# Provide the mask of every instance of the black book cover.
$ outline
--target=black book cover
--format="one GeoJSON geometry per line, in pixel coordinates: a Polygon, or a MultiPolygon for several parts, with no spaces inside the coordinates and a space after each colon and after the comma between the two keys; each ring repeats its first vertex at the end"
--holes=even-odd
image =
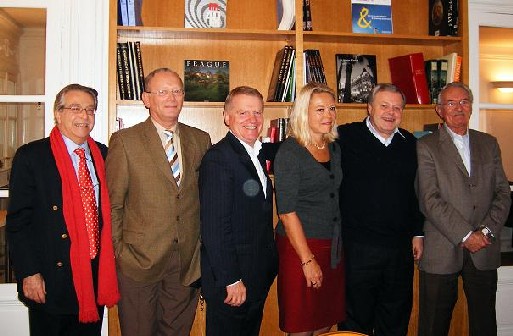
{"type": "Polygon", "coordinates": [[[337,94],[339,103],[366,103],[368,95],[377,83],[377,77],[376,56],[374,55],[346,54],[336,54],[336,62],[337,94]]]}

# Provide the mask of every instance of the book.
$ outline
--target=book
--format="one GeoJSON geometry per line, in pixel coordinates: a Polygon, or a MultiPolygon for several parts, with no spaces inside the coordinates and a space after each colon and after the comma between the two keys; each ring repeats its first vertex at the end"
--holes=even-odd
{"type": "Polygon", "coordinates": [[[122,47],[123,49],[122,43],[117,42],[117,47],[117,79],[119,99],[123,100],[126,99],[127,95],[127,90],[125,80],[125,72],[124,68],[125,66],[123,57],[122,52],[122,47]]]}
{"type": "Polygon", "coordinates": [[[125,1],[127,5],[126,4],[127,16],[127,26],[142,26],[141,12],[142,8],[142,0],[119,0],[121,1],[125,1]]]}
{"type": "Polygon", "coordinates": [[[142,56],[141,52],[140,41],[136,41],[135,40],[134,45],[136,60],[136,75],[138,79],[139,84],[138,82],[139,100],[141,97],[143,92],[145,92],[145,84],[144,80],[145,78],[142,60],[142,56]]]}
{"type": "Polygon", "coordinates": [[[311,31],[313,30],[312,25],[312,21],[311,10],[310,1],[312,0],[303,0],[303,30],[306,31],[311,31]]]}
{"type": "Polygon", "coordinates": [[[226,28],[226,14],[227,0],[185,0],[185,28],[226,28]]]}
{"type": "Polygon", "coordinates": [[[430,104],[430,97],[425,70],[424,58],[422,53],[414,53],[406,55],[394,57],[389,59],[389,66],[391,74],[391,82],[395,85],[405,94],[407,104],[430,104]]]}
{"type": "Polygon", "coordinates": [[[439,86],[439,74],[438,67],[439,65],[437,60],[426,60],[425,63],[425,70],[428,87],[430,93],[430,97],[431,103],[436,103],[437,99],[437,95],[439,86]]]}
{"type": "Polygon", "coordinates": [[[322,83],[327,84],[326,78],[325,76],[324,69],[321,57],[319,50],[313,49],[304,50],[304,70],[305,74],[304,78],[305,84],[312,82],[322,83]]]}
{"type": "Polygon", "coordinates": [[[128,17],[127,0],[118,0],[118,25],[123,26],[128,26],[128,17]]]}
{"type": "Polygon", "coordinates": [[[134,100],[134,93],[132,87],[132,79],[130,75],[130,64],[129,47],[127,42],[122,43],[118,43],[118,45],[120,56],[120,64],[122,80],[119,81],[122,83],[123,87],[120,91],[120,97],[123,100],[134,100]],[[124,93],[122,97],[121,95],[122,93],[124,93]]]}
{"type": "Polygon", "coordinates": [[[280,93],[283,93],[283,89],[280,88],[286,82],[286,70],[287,64],[290,60],[290,55],[293,47],[288,45],[278,51],[275,57],[273,68],[273,72],[269,84],[267,99],[268,103],[269,102],[281,101],[281,97],[280,93]]]}
{"type": "Polygon", "coordinates": [[[393,30],[392,25],[392,17],[391,0],[351,0],[352,22],[352,29],[353,33],[382,34],[392,34],[393,30]]]}
{"type": "Polygon", "coordinates": [[[295,0],[277,0],[277,10],[278,26],[277,30],[292,30],[295,25],[295,0]]]}
{"type": "Polygon", "coordinates": [[[457,53],[454,52],[447,55],[440,57],[439,58],[439,59],[448,61],[447,62],[447,78],[446,83],[458,82],[460,81],[461,73],[461,67],[462,57],[457,54],[457,53]]]}
{"type": "Polygon", "coordinates": [[[221,60],[184,60],[184,77],[185,101],[191,101],[224,102],[229,92],[229,61],[221,60]]]}
{"type": "Polygon", "coordinates": [[[337,89],[337,99],[339,103],[366,103],[368,95],[377,83],[377,77],[376,56],[374,55],[346,54],[335,54],[336,69],[337,89]]]}
{"type": "Polygon", "coordinates": [[[458,36],[458,0],[429,0],[429,35],[436,36],[458,36]]]}

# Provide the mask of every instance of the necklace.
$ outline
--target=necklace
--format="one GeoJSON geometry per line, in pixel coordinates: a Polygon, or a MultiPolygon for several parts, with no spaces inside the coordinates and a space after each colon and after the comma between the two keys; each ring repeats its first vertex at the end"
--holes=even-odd
{"type": "Polygon", "coordinates": [[[322,145],[319,145],[315,143],[312,143],[312,145],[316,147],[319,150],[323,150],[325,148],[326,144],[326,143],[327,142],[323,141],[322,145]]]}

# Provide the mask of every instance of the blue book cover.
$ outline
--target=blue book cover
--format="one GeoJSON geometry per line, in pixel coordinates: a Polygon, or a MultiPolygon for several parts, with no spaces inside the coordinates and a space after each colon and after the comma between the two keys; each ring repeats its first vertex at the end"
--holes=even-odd
{"type": "Polygon", "coordinates": [[[352,29],[353,33],[380,34],[392,34],[393,31],[392,26],[392,19],[391,0],[352,0],[352,29]]]}

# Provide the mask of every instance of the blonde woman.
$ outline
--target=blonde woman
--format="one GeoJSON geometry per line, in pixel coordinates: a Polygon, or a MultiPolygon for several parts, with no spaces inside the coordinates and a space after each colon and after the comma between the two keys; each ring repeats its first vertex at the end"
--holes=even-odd
{"type": "Polygon", "coordinates": [[[334,91],[323,84],[311,83],[303,87],[298,96],[293,110],[290,116],[289,136],[280,147],[275,160],[276,203],[279,216],[276,238],[279,254],[278,294],[280,313],[280,328],[291,335],[311,336],[328,331],[332,325],[345,319],[345,304],[344,275],[340,229],[341,223],[339,204],[339,187],[342,180],[340,148],[334,141],[336,137],[336,112],[334,91]]]}

